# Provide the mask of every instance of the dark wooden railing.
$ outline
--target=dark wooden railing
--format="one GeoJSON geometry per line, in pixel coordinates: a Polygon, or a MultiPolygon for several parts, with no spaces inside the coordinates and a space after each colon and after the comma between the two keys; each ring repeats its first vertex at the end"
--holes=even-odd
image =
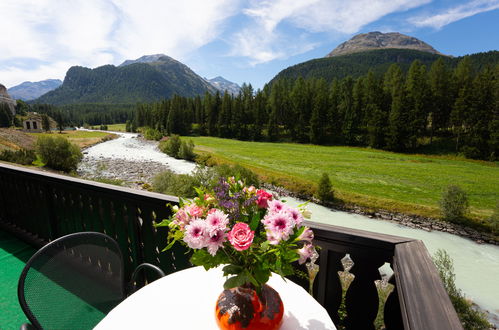
{"type": "MultiPolygon", "coordinates": [[[[165,253],[161,252],[165,245],[167,228],[154,228],[154,224],[171,215],[167,203],[178,204],[177,198],[160,194],[134,190],[0,163],[0,227],[13,233],[22,239],[36,246],[40,246],[54,239],[69,233],[81,231],[97,231],[106,233],[117,240],[126,259],[125,277],[130,278],[131,272],[139,263],[148,262],[158,265],[167,273],[190,267],[186,251],[179,245],[165,253]]],[[[340,321],[338,313],[342,299],[342,288],[338,272],[344,270],[341,260],[347,253],[354,263],[350,271],[355,277],[348,289],[345,300],[346,318],[343,322],[347,329],[374,329],[373,323],[378,311],[379,300],[375,280],[380,279],[379,267],[386,263],[390,264],[394,274],[390,281],[394,285],[394,289],[387,299],[384,310],[384,321],[387,329],[463,329],[444,288],[429,254],[421,241],[400,237],[315,223],[306,223],[314,229],[315,243],[321,247],[319,260],[320,270],[314,285],[314,296],[327,310],[337,325],[340,321]]]]}

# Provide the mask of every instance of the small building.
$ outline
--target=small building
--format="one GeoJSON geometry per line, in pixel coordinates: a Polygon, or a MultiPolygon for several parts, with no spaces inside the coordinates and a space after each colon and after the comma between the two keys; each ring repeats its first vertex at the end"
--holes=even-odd
{"type": "MultiPolygon", "coordinates": [[[[30,112],[27,116],[23,121],[23,131],[28,132],[34,132],[38,133],[43,132],[43,120],[42,115],[35,112],[30,112]]],[[[50,126],[49,125],[50,130],[55,129],[57,126],[57,122],[50,117],[48,117],[50,126]]]]}

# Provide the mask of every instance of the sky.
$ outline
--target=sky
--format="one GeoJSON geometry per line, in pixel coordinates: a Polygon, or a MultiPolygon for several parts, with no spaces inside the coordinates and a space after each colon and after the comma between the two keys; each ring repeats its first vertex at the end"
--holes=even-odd
{"type": "Polygon", "coordinates": [[[135,59],[141,56],[161,53],[172,57],[188,66],[202,77],[211,78],[221,76],[238,84],[251,83],[254,88],[261,88],[278,73],[287,67],[315,58],[323,57],[337,46],[357,34],[373,31],[398,32],[412,36],[426,42],[442,53],[457,56],[499,49],[499,0],[318,0],[8,0],[0,0],[0,83],[10,88],[25,81],[38,81],[48,79],[63,79],[67,70],[75,65],[93,68],[108,64],[120,65],[125,59],[135,59]]]}

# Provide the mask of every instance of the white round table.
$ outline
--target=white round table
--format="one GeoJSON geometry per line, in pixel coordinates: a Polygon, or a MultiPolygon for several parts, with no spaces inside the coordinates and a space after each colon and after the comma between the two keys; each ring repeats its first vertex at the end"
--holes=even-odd
{"type": "MultiPolygon", "coordinates": [[[[153,282],[134,293],[117,306],[94,328],[99,330],[110,329],[171,329],[202,330],[218,329],[215,318],[215,307],[216,301],[223,288],[224,278],[220,267],[206,271],[201,267],[195,267],[176,272],[153,282]]],[[[304,329],[323,330],[332,330],[336,329],[326,310],[311,296],[301,287],[289,280],[284,281],[280,276],[274,274],[269,280],[268,284],[276,290],[280,295],[284,305],[284,316],[281,330],[300,330],[304,329]]]]}

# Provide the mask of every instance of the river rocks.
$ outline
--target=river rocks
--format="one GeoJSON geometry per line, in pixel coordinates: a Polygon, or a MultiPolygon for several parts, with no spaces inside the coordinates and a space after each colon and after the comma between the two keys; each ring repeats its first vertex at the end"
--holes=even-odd
{"type": "Polygon", "coordinates": [[[140,189],[152,184],[152,179],[159,173],[170,169],[168,166],[158,162],[148,161],[137,161],[119,160],[103,157],[97,158],[84,158],[78,168],[78,174],[84,178],[104,178],[106,179],[122,181],[125,186],[127,186],[140,189]]]}

